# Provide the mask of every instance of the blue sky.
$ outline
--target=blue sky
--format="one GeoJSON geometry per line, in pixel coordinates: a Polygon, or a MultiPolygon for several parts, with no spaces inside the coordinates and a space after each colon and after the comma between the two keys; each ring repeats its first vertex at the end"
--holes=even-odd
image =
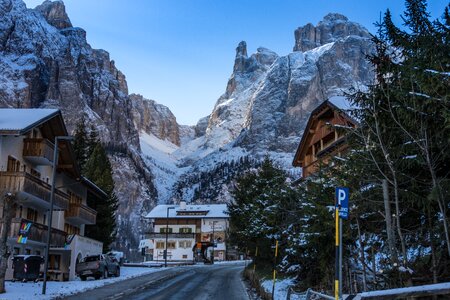
{"type": "MultiPolygon", "coordinates": [[[[389,8],[397,24],[401,23],[400,15],[404,9],[404,0],[266,0],[190,0],[65,0],[66,10],[74,26],[81,27],[87,31],[87,38],[92,47],[106,49],[117,66],[126,76],[130,93],[138,93],[169,107],[180,124],[193,125],[202,117],[208,115],[212,110],[216,101],[224,91],[233,67],[236,45],[243,40],[247,42],[249,56],[260,46],[271,49],[281,55],[285,55],[292,51],[294,43],[294,29],[309,23],[317,24],[328,12],[336,12],[344,14],[351,20],[362,24],[372,32],[375,30],[373,23],[379,19],[380,13],[389,8]]],[[[429,0],[429,10],[434,18],[440,17],[447,2],[446,0],[429,0]]],[[[27,6],[33,8],[43,1],[25,0],[27,6]]]]}

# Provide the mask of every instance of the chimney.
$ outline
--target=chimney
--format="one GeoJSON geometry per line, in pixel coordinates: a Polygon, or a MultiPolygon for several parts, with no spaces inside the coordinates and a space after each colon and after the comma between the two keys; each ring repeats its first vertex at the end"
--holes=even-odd
{"type": "Polygon", "coordinates": [[[186,201],[182,200],[181,202],[180,200],[180,210],[186,210],[186,201]]]}

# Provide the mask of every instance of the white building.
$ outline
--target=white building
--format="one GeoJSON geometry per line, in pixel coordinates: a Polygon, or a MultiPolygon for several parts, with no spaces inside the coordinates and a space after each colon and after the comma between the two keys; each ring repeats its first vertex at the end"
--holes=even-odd
{"type": "Polygon", "coordinates": [[[158,261],[164,260],[164,252],[167,245],[167,261],[192,261],[195,259],[201,259],[202,252],[206,251],[205,256],[210,258],[214,250],[214,260],[226,260],[226,242],[227,232],[229,225],[229,218],[226,204],[192,205],[186,205],[184,201],[178,205],[158,205],[145,217],[151,220],[150,230],[146,234],[148,242],[145,253],[152,253],[153,260],[158,261]]]}
{"type": "MultiPolygon", "coordinates": [[[[12,218],[8,235],[8,245],[12,255],[44,255],[47,238],[49,210],[53,168],[54,141],[56,136],[67,136],[68,134],[60,111],[55,109],[0,109],[0,229],[4,224],[3,197],[8,193],[14,196],[12,218]]],[[[78,260],[87,255],[102,254],[102,243],[84,236],[85,226],[95,224],[97,211],[87,206],[87,197],[101,198],[107,196],[100,188],[82,176],[72,149],[70,142],[61,140],[58,144],[59,151],[55,181],[54,206],[52,213],[52,219],[49,262],[49,277],[60,280],[75,279],[75,265],[78,260]]],[[[12,260],[9,258],[6,279],[12,279],[12,260]]]]}

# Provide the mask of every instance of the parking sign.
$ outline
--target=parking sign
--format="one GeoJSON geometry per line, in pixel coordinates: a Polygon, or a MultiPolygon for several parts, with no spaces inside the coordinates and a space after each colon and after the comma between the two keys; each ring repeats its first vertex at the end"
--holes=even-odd
{"type": "Polygon", "coordinates": [[[348,215],[349,211],[348,206],[349,208],[349,188],[343,187],[337,187],[336,190],[336,205],[339,209],[339,217],[343,219],[348,219],[348,215]]]}

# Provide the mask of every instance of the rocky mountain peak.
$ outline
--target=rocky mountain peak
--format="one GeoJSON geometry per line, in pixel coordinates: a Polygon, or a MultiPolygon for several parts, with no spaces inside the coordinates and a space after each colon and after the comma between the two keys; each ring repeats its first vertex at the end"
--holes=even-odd
{"type": "Polygon", "coordinates": [[[38,6],[34,9],[42,14],[49,24],[59,29],[63,29],[68,28],[73,26],[66,12],[64,3],[61,1],[55,1],[45,0],[42,4],[38,6]]]}
{"type": "Polygon", "coordinates": [[[342,21],[347,22],[348,20],[349,19],[345,16],[341,14],[337,13],[330,13],[325,16],[324,15],[323,21],[327,22],[331,22],[342,21]]]}
{"type": "Polygon", "coordinates": [[[302,27],[297,28],[294,33],[295,39],[294,51],[300,51],[304,52],[334,41],[350,36],[369,37],[369,33],[366,28],[357,23],[349,21],[348,18],[341,14],[335,13],[330,13],[325,16],[324,19],[315,26],[310,23],[302,27]]]}
{"type": "Polygon", "coordinates": [[[247,46],[245,41],[241,41],[238,45],[236,49],[236,54],[234,66],[233,71],[236,72],[241,72],[245,71],[245,63],[247,59],[247,46]]]}

